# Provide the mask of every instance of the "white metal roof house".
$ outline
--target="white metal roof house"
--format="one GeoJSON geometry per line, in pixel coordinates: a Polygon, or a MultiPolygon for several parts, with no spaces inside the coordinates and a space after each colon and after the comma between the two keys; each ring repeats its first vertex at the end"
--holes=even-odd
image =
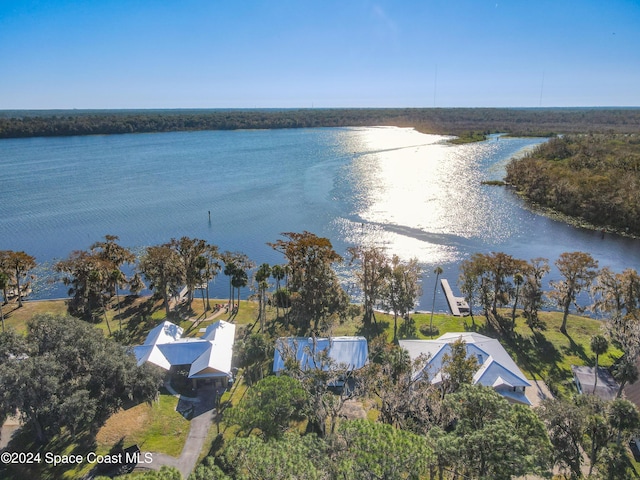
{"type": "Polygon", "coordinates": [[[320,367],[326,370],[330,367],[326,362],[322,362],[319,353],[327,352],[328,357],[334,365],[352,371],[362,368],[368,361],[368,346],[366,338],[358,336],[341,336],[328,338],[298,337],[287,337],[279,338],[276,342],[273,371],[277,373],[284,369],[284,360],[282,353],[286,348],[295,353],[296,359],[303,370],[320,367]]]}
{"type": "Polygon", "coordinates": [[[163,322],[150,331],[144,344],[133,348],[134,353],[138,361],[138,365],[149,362],[168,370],[175,366],[189,366],[188,378],[197,379],[203,378],[216,379],[228,379],[232,377],[231,367],[236,325],[221,320],[209,326],[200,338],[182,337],[183,332],[182,328],[168,321],[163,322]]]}
{"type": "Polygon", "coordinates": [[[532,405],[525,393],[525,388],[531,386],[524,375],[498,340],[490,338],[480,334],[471,332],[457,333],[453,332],[445,334],[435,340],[399,340],[400,346],[405,349],[413,360],[424,354],[428,357],[426,366],[417,374],[421,375],[426,371],[434,384],[442,382],[442,370],[443,357],[445,353],[451,354],[450,344],[460,339],[465,342],[467,357],[475,357],[480,368],[474,374],[472,383],[490,387],[512,402],[528,405],[532,405]]]}

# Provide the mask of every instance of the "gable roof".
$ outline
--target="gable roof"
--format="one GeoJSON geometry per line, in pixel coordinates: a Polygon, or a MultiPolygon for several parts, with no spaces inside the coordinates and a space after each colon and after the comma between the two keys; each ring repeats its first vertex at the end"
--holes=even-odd
{"type": "MultiPolygon", "coordinates": [[[[363,367],[368,361],[368,346],[366,338],[345,336],[327,338],[285,337],[279,338],[276,343],[273,371],[277,372],[284,369],[284,360],[281,353],[286,348],[293,350],[302,369],[316,368],[320,363],[319,353],[327,352],[329,358],[338,365],[345,367],[349,370],[356,370],[363,367]]],[[[328,370],[329,366],[324,364],[323,369],[328,370]]]]}
{"type": "Polygon", "coordinates": [[[150,331],[144,344],[133,348],[139,365],[145,362],[150,362],[168,370],[173,366],[190,365],[189,378],[197,378],[227,376],[231,377],[231,364],[235,334],[235,325],[221,320],[209,326],[201,338],[182,338],[183,329],[173,323],[165,321],[150,331]]]}
{"type": "Polygon", "coordinates": [[[164,321],[152,329],[147,336],[144,345],[154,345],[174,342],[181,338],[183,332],[182,328],[168,321],[164,321]]]}
{"type": "Polygon", "coordinates": [[[192,363],[189,376],[191,378],[198,378],[212,374],[217,372],[230,374],[232,366],[232,348],[235,337],[235,325],[223,321],[219,321],[209,326],[201,338],[205,340],[209,343],[208,349],[192,363]]]}
{"type": "MultiPolygon", "coordinates": [[[[623,390],[625,398],[633,403],[640,409],[640,381],[637,381],[633,383],[627,383],[623,390]]],[[[636,360],[636,365],[640,372],[640,356],[636,360]]]]}
{"type": "Polygon", "coordinates": [[[525,388],[531,385],[524,375],[498,340],[473,332],[451,332],[433,340],[400,340],[399,343],[401,347],[407,350],[413,361],[421,355],[426,355],[426,365],[415,375],[428,375],[432,383],[439,383],[443,380],[441,372],[444,354],[451,354],[450,344],[458,340],[464,340],[467,357],[475,357],[480,367],[474,374],[472,383],[492,387],[504,396],[521,403],[530,404],[523,392],[513,390],[517,387],[525,388]]]}

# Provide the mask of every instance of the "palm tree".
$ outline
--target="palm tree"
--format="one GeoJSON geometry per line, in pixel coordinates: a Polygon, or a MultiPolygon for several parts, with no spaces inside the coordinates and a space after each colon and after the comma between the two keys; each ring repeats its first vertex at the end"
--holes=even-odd
{"type": "Polygon", "coordinates": [[[639,377],[638,367],[634,358],[629,357],[628,355],[624,355],[617,364],[613,367],[612,371],[614,378],[620,385],[616,398],[620,398],[624,388],[627,383],[631,384],[636,382],[639,377]]]}
{"type": "Polygon", "coordinates": [[[439,276],[443,273],[443,269],[439,266],[438,266],[434,269],[434,274],[435,272],[436,276],[434,287],[433,299],[431,312],[430,323],[430,336],[433,337],[433,317],[435,305],[435,301],[437,288],[437,284],[439,276]]]}
{"type": "Polygon", "coordinates": [[[611,425],[617,432],[616,444],[620,446],[623,432],[636,432],[640,426],[640,415],[634,404],[629,401],[629,400],[617,398],[610,403],[609,410],[609,420],[611,425]]]}
{"type": "Polygon", "coordinates": [[[194,266],[197,271],[197,276],[200,281],[198,287],[202,287],[201,290],[206,289],[207,293],[205,298],[204,291],[202,296],[203,310],[205,312],[209,310],[208,303],[208,279],[206,273],[207,264],[207,260],[204,255],[199,255],[195,261],[194,266]],[[203,288],[203,282],[206,285],[203,288]]]}
{"type": "MultiPolygon", "coordinates": [[[[91,270],[88,276],[88,281],[89,289],[95,293],[97,297],[110,335],[112,334],[112,330],[110,326],[105,303],[105,298],[111,285],[111,265],[109,262],[102,260],[97,260],[94,265],[96,266],[91,270]]],[[[94,314],[92,310],[91,314],[93,319],[94,314]]]]}
{"type": "Polygon", "coordinates": [[[210,281],[216,277],[221,268],[220,264],[217,261],[220,257],[217,246],[213,245],[208,245],[208,249],[203,256],[205,260],[205,266],[202,275],[206,290],[206,311],[210,310],[209,285],[210,281]]]}
{"type": "Polygon", "coordinates": [[[119,295],[119,286],[126,284],[126,278],[123,272],[119,268],[115,268],[109,273],[110,280],[115,290],[116,299],[117,303],[117,308],[119,316],[119,329],[122,330],[122,318],[120,302],[119,295]]]}
{"type": "Polygon", "coordinates": [[[231,285],[237,290],[238,300],[237,307],[231,312],[235,311],[235,315],[239,311],[240,301],[240,289],[247,286],[248,282],[248,277],[247,272],[243,269],[239,267],[234,272],[231,278],[231,285]]]}
{"type": "Polygon", "coordinates": [[[520,288],[524,281],[524,276],[519,272],[514,275],[514,282],[516,287],[513,306],[512,313],[512,330],[515,329],[516,310],[519,298],[520,288]]]}
{"type": "Polygon", "coordinates": [[[90,250],[97,253],[98,257],[103,260],[112,264],[113,270],[111,274],[111,287],[116,296],[118,312],[120,312],[120,305],[118,288],[126,282],[126,277],[120,268],[125,264],[132,264],[135,260],[135,255],[128,249],[118,244],[119,237],[115,235],[105,235],[105,241],[97,242],[90,246],[90,250]]]}
{"type": "Polygon", "coordinates": [[[593,391],[594,395],[596,390],[598,377],[598,372],[599,356],[605,353],[608,349],[608,340],[602,335],[598,334],[591,338],[591,349],[595,356],[595,378],[593,391]]]}
{"type": "Polygon", "coordinates": [[[248,282],[247,270],[254,268],[255,264],[246,256],[248,255],[238,252],[227,252],[229,251],[223,253],[220,257],[225,264],[223,272],[225,275],[230,277],[230,291],[229,310],[233,310],[234,288],[238,288],[238,306],[239,308],[240,294],[240,288],[246,286],[248,282]]]}
{"type": "Polygon", "coordinates": [[[258,284],[259,304],[260,333],[262,333],[264,329],[265,318],[265,301],[266,291],[268,287],[268,279],[271,275],[271,266],[267,263],[263,263],[258,269],[255,274],[255,279],[258,284]]]}
{"type": "Polygon", "coordinates": [[[276,283],[276,312],[277,310],[276,316],[279,317],[279,309],[280,303],[278,300],[277,295],[279,295],[280,288],[280,284],[281,280],[285,278],[285,268],[281,265],[273,265],[271,272],[271,276],[275,279],[276,283]]]}
{"type": "Polygon", "coordinates": [[[224,263],[224,270],[222,271],[229,279],[229,304],[228,308],[230,312],[232,307],[231,307],[233,300],[233,287],[232,280],[236,270],[239,268],[234,261],[231,252],[226,252],[222,254],[222,260],[224,263]]]}
{"type": "MultiPolygon", "coordinates": [[[[0,290],[5,290],[7,287],[9,279],[8,275],[3,272],[0,272],[0,290]]],[[[5,332],[5,326],[4,317],[2,309],[2,301],[0,301],[0,317],[2,324],[2,331],[5,332]]]]}

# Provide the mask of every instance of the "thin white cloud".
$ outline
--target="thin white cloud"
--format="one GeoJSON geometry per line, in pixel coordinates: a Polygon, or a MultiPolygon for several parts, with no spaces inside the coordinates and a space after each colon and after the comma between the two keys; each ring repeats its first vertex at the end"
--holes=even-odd
{"type": "Polygon", "coordinates": [[[388,29],[395,33],[398,29],[397,25],[381,6],[376,4],[377,5],[373,5],[372,10],[373,15],[382,22],[383,22],[388,29]]]}

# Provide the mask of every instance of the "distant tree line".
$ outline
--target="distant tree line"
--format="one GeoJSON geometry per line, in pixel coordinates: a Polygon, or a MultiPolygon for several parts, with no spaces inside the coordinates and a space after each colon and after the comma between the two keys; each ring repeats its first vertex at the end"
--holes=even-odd
{"type": "Polygon", "coordinates": [[[402,127],[414,127],[423,133],[463,135],[471,139],[482,139],[485,134],[499,132],[528,136],[549,136],[560,133],[635,132],[640,121],[640,109],[626,108],[546,108],[524,109],[510,108],[369,108],[365,109],[223,109],[201,110],[104,110],[0,111],[0,138],[38,137],[207,130],[298,128],[390,125],[402,127]]]}
{"type": "Polygon", "coordinates": [[[637,193],[640,182],[640,135],[635,134],[606,134],[568,135],[555,138],[539,146],[531,153],[523,158],[512,161],[507,167],[506,182],[512,185],[530,201],[571,216],[580,218],[596,226],[608,227],[638,235],[640,231],[640,198],[637,193]]]}

